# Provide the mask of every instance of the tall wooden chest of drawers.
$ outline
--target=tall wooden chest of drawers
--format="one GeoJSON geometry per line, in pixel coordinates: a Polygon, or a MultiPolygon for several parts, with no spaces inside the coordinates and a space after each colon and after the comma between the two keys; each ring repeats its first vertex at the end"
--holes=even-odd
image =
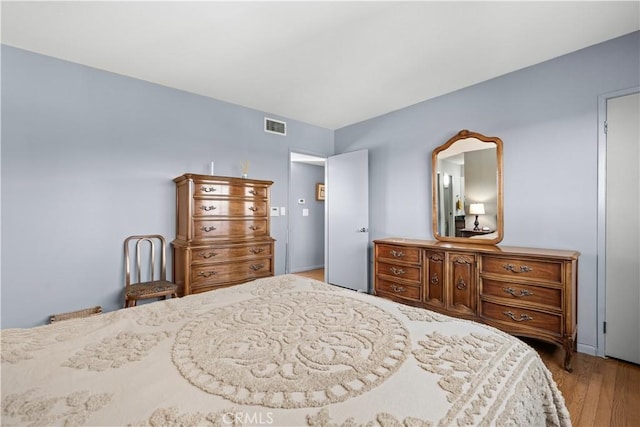
{"type": "Polygon", "coordinates": [[[577,330],[577,270],[579,253],[574,251],[554,250],[467,244],[459,244],[407,239],[382,239],[375,241],[375,294],[408,304],[431,309],[453,316],[484,322],[514,335],[530,337],[551,342],[563,347],[565,351],[564,368],[570,371],[577,330]]]}
{"type": "Polygon", "coordinates": [[[274,275],[274,240],[270,236],[270,187],[273,182],[227,177],[190,174],[185,174],[174,179],[176,186],[176,237],[173,243],[173,268],[174,280],[179,288],[179,295],[192,294],[241,283],[255,279],[274,275]]]}

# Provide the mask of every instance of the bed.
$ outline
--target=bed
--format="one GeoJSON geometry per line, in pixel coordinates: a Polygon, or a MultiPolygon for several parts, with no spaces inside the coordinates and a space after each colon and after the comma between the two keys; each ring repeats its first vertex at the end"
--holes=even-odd
{"type": "Polygon", "coordinates": [[[205,293],[137,306],[83,319],[75,319],[30,329],[7,329],[2,331],[2,425],[89,425],[130,426],[201,425],[344,426],[571,425],[562,395],[536,352],[520,340],[488,326],[443,315],[293,275],[282,275],[205,293]]]}

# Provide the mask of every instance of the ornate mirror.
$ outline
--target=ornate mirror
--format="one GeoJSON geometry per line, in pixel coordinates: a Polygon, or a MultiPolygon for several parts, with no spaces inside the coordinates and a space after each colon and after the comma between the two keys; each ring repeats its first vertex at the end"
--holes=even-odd
{"type": "Polygon", "coordinates": [[[435,238],[440,241],[472,243],[477,244],[498,244],[503,238],[503,162],[502,141],[496,137],[487,137],[481,134],[466,130],[462,130],[444,144],[432,152],[432,205],[433,233],[435,238]]]}

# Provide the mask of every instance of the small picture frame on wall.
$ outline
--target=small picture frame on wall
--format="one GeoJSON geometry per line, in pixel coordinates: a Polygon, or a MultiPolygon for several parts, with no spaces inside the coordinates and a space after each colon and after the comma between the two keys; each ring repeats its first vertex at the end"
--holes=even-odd
{"type": "Polygon", "coordinates": [[[320,201],[324,201],[325,199],[325,184],[321,183],[317,183],[316,186],[316,200],[320,201]]]}

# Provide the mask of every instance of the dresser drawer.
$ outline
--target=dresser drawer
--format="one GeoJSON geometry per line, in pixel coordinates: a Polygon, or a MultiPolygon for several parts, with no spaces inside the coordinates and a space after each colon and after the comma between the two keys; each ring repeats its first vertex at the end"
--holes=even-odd
{"type": "Polygon", "coordinates": [[[562,315],[548,313],[530,309],[524,309],[485,301],[481,301],[480,317],[488,321],[497,321],[513,327],[512,331],[517,329],[520,330],[529,328],[558,335],[563,334],[562,323],[562,315]]]}
{"type": "Polygon", "coordinates": [[[509,277],[516,277],[521,280],[527,280],[532,279],[560,284],[563,283],[563,265],[562,261],[525,259],[502,257],[488,256],[482,255],[482,273],[496,274],[509,277]]]}
{"type": "Polygon", "coordinates": [[[382,262],[378,262],[376,274],[388,276],[405,280],[415,282],[419,285],[421,278],[421,267],[416,267],[400,265],[382,262]]]}
{"type": "Polygon", "coordinates": [[[194,196],[222,196],[245,197],[266,198],[268,189],[265,187],[246,185],[236,185],[224,183],[220,183],[212,182],[210,183],[206,182],[194,182],[194,196]]]}
{"type": "Polygon", "coordinates": [[[535,304],[544,306],[558,310],[562,310],[563,304],[562,305],[563,292],[561,288],[557,288],[507,282],[483,278],[481,281],[482,285],[481,292],[482,296],[489,296],[508,299],[510,301],[518,301],[524,304],[535,304]]]}
{"type": "Polygon", "coordinates": [[[378,257],[392,259],[408,263],[417,264],[421,264],[421,250],[418,248],[381,244],[377,244],[376,247],[378,257]]]}
{"type": "Polygon", "coordinates": [[[191,289],[195,290],[200,287],[207,287],[221,285],[231,281],[235,282],[248,281],[256,278],[269,276],[273,275],[272,270],[272,258],[259,259],[259,260],[236,262],[232,262],[220,264],[215,264],[192,266],[191,271],[191,289]]]}
{"type": "Polygon", "coordinates": [[[268,235],[268,218],[257,218],[253,219],[232,219],[222,220],[194,219],[194,240],[200,240],[223,238],[227,239],[240,238],[248,238],[268,235]]]}
{"type": "Polygon", "coordinates": [[[421,287],[417,285],[410,285],[397,283],[392,281],[380,278],[376,278],[376,294],[381,293],[391,294],[400,298],[411,300],[419,302],[422,300],[421,295],[421,287]]]}
{"type": "Polygon", "coordinates": [[[202,217],[203,216],[233,216],[237,217],[248,216],[246,217],[258,216],[267,217],[267,202],[264,200],[248,200],[236,199],[232,200],[205,198],[196,198],[194,201],[194,216],[202,217]]]}
{"type": "Polygon", "coordinates": [[[216,261],[227,262],[234,259],[251,258],[269,256],[272,254],[272,244],[266,243],[264,244],[255,244],[238,247],[225,247],[219,248],[217,247],[201,249],[196,249],[192,250],[191,263],[218,262],[216,261]]]}

